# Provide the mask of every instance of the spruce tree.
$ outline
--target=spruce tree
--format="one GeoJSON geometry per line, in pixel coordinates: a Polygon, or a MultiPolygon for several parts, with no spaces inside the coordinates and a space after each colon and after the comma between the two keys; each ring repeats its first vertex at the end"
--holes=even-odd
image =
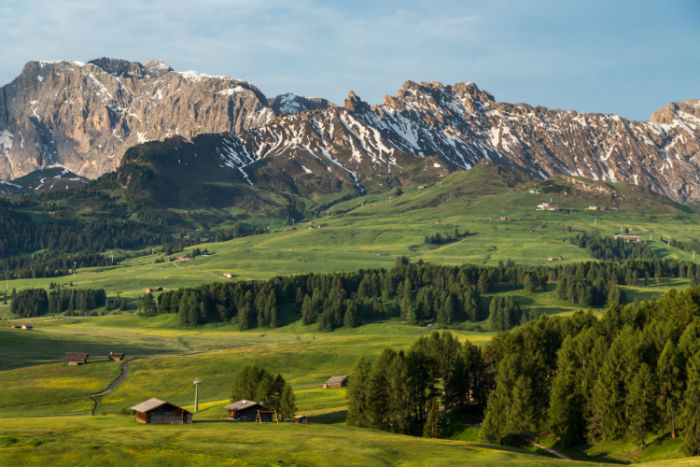
{"type": "Polygon", "coordinates": [[[431,403],[426,422],[424,426],[423,435],[424,437],[433,438],[441,438],[443,435],[443,431],[442,418],[440,412],[440,406],[439,399],[434,398],[431,403]]]}
{"type": "Polygon", "coordinates": [[[658,362],[657,369],[659,388],[659,407],[661,410],[666,424],[670,430],[672,439],[676,437],[676,420],[682,400],[683,392],[683,371],[681,357],[677,348],[672,341],[668,341],[665,346],[658,362]]]}
{"type": "Polygon", "coordinates": [[[696,352],[688,361],[687,370],[688,377],[686,390],[684,395],[682,408],[679,419],[679,425],[682,427],[684,440],[682,447],[683,452],[690,456],[695,456],[700,455],[700,352],[696,352]]]}
{"type": "Polygon", "coordinates": [[[372,362],[368,357],[362,356],[356,361],[348,377],[347,391],[346,395],[348,399],[348,407],[347,422],[349,425],[361,427],[370,427],[372,418],[370,414],[370,397],[369,384],[372,367],[372,362]]]}
{"type": "Polygon", "coordinates": [[[626,415],[628,422],[628,431],[635,440],[641,443],[642,450],[646,447],[646,434],[650,427],[654,414],[654,403],[655,397],[653,376],[649,367],[646,363],[642,363],[632,380],[627,398],[626,407],[626,415]]]}

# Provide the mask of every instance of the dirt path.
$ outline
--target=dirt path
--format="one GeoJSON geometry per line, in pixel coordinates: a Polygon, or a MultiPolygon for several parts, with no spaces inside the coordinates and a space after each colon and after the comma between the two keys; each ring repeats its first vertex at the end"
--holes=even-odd
{"type": "Polygon", "coordinates": [[[93,394],[86,396],[92,400],[94,404],[91,414],[95,416],[99,403],[97,397],[103,396],[112,393],[116,388],[128,375],[130,366],[133,361],[137,360],[137,358],[133,358],[123,362],[121,366],[121,371],[120,375],[116,378],[102,391],[98,393],[93,394]]]}
{"type": "Polygon", "coordinates": [[[570,457],[553,449],[540,444],[533,441],[531,441],[531,444],[536,447],[545,451],[559,458],[567,460],[572,460],[570,457]]]}

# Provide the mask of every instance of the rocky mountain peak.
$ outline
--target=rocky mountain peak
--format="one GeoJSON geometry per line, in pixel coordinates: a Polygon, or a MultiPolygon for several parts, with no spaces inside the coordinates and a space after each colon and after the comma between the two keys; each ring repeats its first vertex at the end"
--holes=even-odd
{"type": "Polygon", "coordinates": [[[692,126],[700,126],[700,101],[695,99],[682,102],[673,102],[668,104],[662,108],[652,113],[649,121],[661,124],[672,124],[677,120],[683,121],[692,126]]]}
{"type": "Polygon", "coordinates": [[[325,99],[314,97],[306,97],[297,95],[290,93],[285,93],[268,100],[268,104],[277,115],[284,114],[297,114],[304,111],[311,110],[325,109],[334,104],[325,99]]]}
{"type": "Polygon", "coordinates": [[[365,112],[370,110],[370,106],[356,95],[354,91],[351,90],[346,98],[343,103],[343,107],[349,111],[358,113],[365,112]]]}

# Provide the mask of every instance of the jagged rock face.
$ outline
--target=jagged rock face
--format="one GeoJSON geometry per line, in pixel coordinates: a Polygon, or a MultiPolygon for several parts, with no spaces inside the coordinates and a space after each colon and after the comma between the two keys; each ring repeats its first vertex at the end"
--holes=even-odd
{"type": "Polygon", "coordinates": [[[162,62],[153,61],[146,64],[103,58],[85,64],[67,61],[54,63],[30,62],[13,82],[3,87],[0,93],[0,179],[16,178],[41,167],[61,165],[80,175],[93,178],[116,168],[127,148],[148,140],[159,140],[174,134],[190,138],[201,133],[239,132],[245,128],[261,126],[275,117],[263,94],[248,82],[228,78],[207,76],[192,72],[178,73],[162,62]]]}
{"type": "Polygon", "coordinates": [[[560,174],[641,185],[679,201],[700,200],[700,103],[696,100],[670,104],[644,122],[626,120],[614,115],[588,114],[497,102],[494,97],[471,83],[444,84],[406,82],[395,96],[387,96],[382,105],[370,106],[352,92],[340,108],[323,99],[307,98],[286,94],[268,100],[256,87],[244,81],[189,72],[178,73],[162,62],[139,63],[104,58],[88,62],[28,63],[19,77],[3,88],[0,97],[0,178],[12,179],[41,167],[59,164],[80,175],[92,178],[116,168],[126,149],[141,142],[179,135],[189,139],[199,134],[226,133],[221,159],[254,182],[246,167],[262,159],[279,162],[267,166],[268,177],[275,168],[292,182],[306,178],[314,181],[320,170],[361,193],[389,188],[392,179],[433,180],[454,169],[468,169],[485,157],[542,178],[560,174]]]}
{"type": "Polygon", "coordinates": [[[649,122],[630,121],[614,115],[587,114],[496,102],[490,94],[479,89],[472,83],[460,83],[450,86],[433,83],[415,83],[410,81],[405,83],[395,97],[387,96],[382,105],[370,107],[351,92],[342,108],[331,108],[294,116],[246,132],[253,135],[253,148],[259,157],[289,157],[305,150],[325,163],[340,165],[357,181],[373,171],[400,171],[408,154],[420,156],[437,155],[455,168],[468,169],[484,158],[519,168],[531,175],[544,178],[559,174],[572,175],[598,180],[636,184],[657,192],[677,201],[700,200],[700,103],[696,100],[671,104],[654,114],[649,122]],[[403,163],[396,159],[397,154],[402,154],[403,163]]]}

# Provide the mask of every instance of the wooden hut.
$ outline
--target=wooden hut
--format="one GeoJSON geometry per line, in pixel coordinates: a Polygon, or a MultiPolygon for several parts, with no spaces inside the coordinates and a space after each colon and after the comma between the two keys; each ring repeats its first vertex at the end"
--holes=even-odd
{"type": "Polygon", "coordinates": [[[266,407],[260,403],[253,401],[245,400],[241,400],[228,405],[225,407],[229,412],[229,420],[238,421],[277,422],[277,414],[276,410],[266,407]]]}
{"type": "Polygon", "coordinates": [[[87,359],[88,361],[89,354],[85,352],[66,352],[66,361],[68,366],[82,365],[87,364],[87,359]]]}
{"type": "Polygon", "coordinates": [[[121,352],[110,352],[108,355],[108,360],[113,361],[120,361],[124,359],[125,355],[125,353],[121,352]]]}
{"type": "Polygon", "coordinates": [[[132,407],[136,414],[136,420],[141,423],[164,424],[183,424],[192,422],[192,413],[184,409],[167,402],[154,398],[148,400],[132,407]]]}
{"type": "Polygon", "coordinates": [[[322,384],[322,388],[326,389],[327,388],[341,388],[347,386],[348,376],[346,375],[339,376],[333,376],[329,378],[326,382],[322,384]]]}
{"type": "Polygon", "coordinates": [[[30,330],[33,329],[33,325],[31,324],[22,324],[21,328],[26,330],[30,330]]]}
{"type": "Polygon", "coordinates": [[[309,424],[309,420],[308,416],[302,415],[296,415],[295,418],[295,423],[298,424],[309,424]]]}

